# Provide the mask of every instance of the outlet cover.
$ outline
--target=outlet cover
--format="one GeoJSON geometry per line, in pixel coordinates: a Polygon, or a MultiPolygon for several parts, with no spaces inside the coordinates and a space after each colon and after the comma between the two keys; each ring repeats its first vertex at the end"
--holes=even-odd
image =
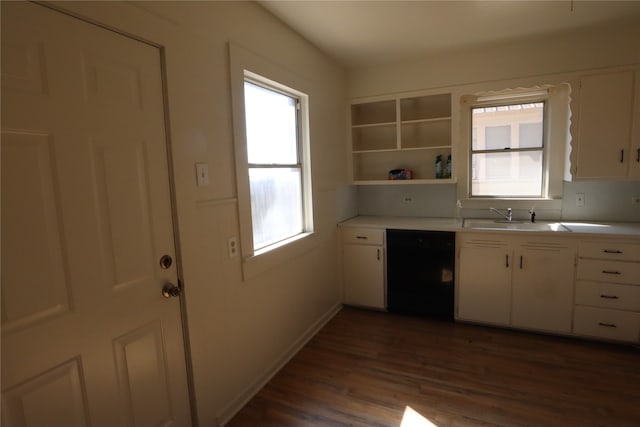
{"type": "Polygon", "coordinates": [[[238,244],[237,239],[235,236],[229,238],[227,244],[228,242],[228,256],[230,257],[234,257],[238,255],[238,244]]]}
{"type": "Polygon", "coordinates": [[[406,204],[414,203],[413,202],[413,197],[411,196],[405,196],[402,198],[402,202],[406,204]]]}
{"type": "Polygon", "coordinates": [[[576,196],[576,205],[577,207],[581,207],[585,206],[585,194],[583,193],[577,193],[576,196]]]}

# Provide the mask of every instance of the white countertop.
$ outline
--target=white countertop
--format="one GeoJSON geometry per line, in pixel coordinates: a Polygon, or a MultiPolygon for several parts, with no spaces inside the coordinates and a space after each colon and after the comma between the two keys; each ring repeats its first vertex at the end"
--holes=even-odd
{"type": "Polygon", "coordinates": [[[512,233],[541,233],[567,236],[576,235],[589,235],[620,237],[640,238],[640,222],[629,223],[574,221],[556,221],[565,227],[566,231],[543,231],[503,230],[499,229],[491,230],[482,230],[470,228],[463,228],[463,219],[449,218],[398,217],[378,216],[358,216],[340,223],[340,226],[349,227],[381,228],[390,229],[427,230],[434,231],[512,233]]]}

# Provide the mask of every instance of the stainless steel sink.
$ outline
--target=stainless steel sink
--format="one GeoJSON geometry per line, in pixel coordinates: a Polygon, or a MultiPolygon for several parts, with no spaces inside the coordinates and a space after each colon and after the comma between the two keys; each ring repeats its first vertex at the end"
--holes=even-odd
{"type": "Polygon", "coordinates": [[[487,219],[465,219],[463,225],[464,228],[478,229],[483,230],[500,230],[523,231],[544,231],[565,232],[569,232],[571,231],[558,222],[554,222],[538,221],[534,223],[514,220],[514,221],[497,220],[487,219]]]}

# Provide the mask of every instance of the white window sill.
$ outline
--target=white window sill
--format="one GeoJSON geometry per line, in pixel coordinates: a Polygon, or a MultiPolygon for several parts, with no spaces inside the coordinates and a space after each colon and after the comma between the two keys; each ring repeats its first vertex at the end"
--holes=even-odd
{"type": "Polygon", "coordinates": [[[242,262],[243,274],[243,279],[247,281],[263,273],[268,270],[286,262],[290,262],[293,258],[297,257],[313,249],[317,243],[316,233],[312,232],[306,232],[256,251],[252,256],[245,257],[242,262]]]}
{"type": "Polygon", "coordinates": [[[464,208],[479,209],[487,209],[491,207],[499,208],[528,209],[553,210],[558,210],[562,208],[562,199],[533,198],[529,199],[522,198],[518,199],[502,198],[470,198],[461,200],[462,206],[464,208]]]}

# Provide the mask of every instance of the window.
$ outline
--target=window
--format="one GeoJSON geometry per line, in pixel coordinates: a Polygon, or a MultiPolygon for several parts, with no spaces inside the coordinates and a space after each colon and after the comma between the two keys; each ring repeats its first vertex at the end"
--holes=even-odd
{"type": "Polygon", "coordinates": [[[246,136],[254,252],[304,232],[303,179],[303,169],[300,153],[300,125],[299,114],[301,102],[297,96],[271,88],[261,83],[244,80],[246,136]]]}
{"type": "MultiPolygon", "coordinates": [[[[233,116],[234,151],[237,200],[238,227],[243,280],[249,280],[279,265],[292,262],[297,257],[317,247],[319,239],[314,226],[309,108],[313,86],[304,78],[279,65],[236,44],[229,43],[231,100],[233,116]]],[[[231,238],[236,232],[232,227],[226,231],[231,238]]]]}
{"type": "Polygon", "coordinates": [[[242,74],[240,103],[243,132],[237,138],[237,154],[238,198],[241,221],[241,240],[243,256],[247,259],[269,252],[310,234],[313,230],[313,222],[308,127],[308,97],[303,93],[252,72],[243,69],[242,74]]]}
{"type": "Polygon", "coordinates": [[[544,127],[545,117],[545,102],[530,102],[495,105],[486,105],[471,108],[471,176],[470,197],[531,198],[541,198],[546,196],[544,127]]]}

